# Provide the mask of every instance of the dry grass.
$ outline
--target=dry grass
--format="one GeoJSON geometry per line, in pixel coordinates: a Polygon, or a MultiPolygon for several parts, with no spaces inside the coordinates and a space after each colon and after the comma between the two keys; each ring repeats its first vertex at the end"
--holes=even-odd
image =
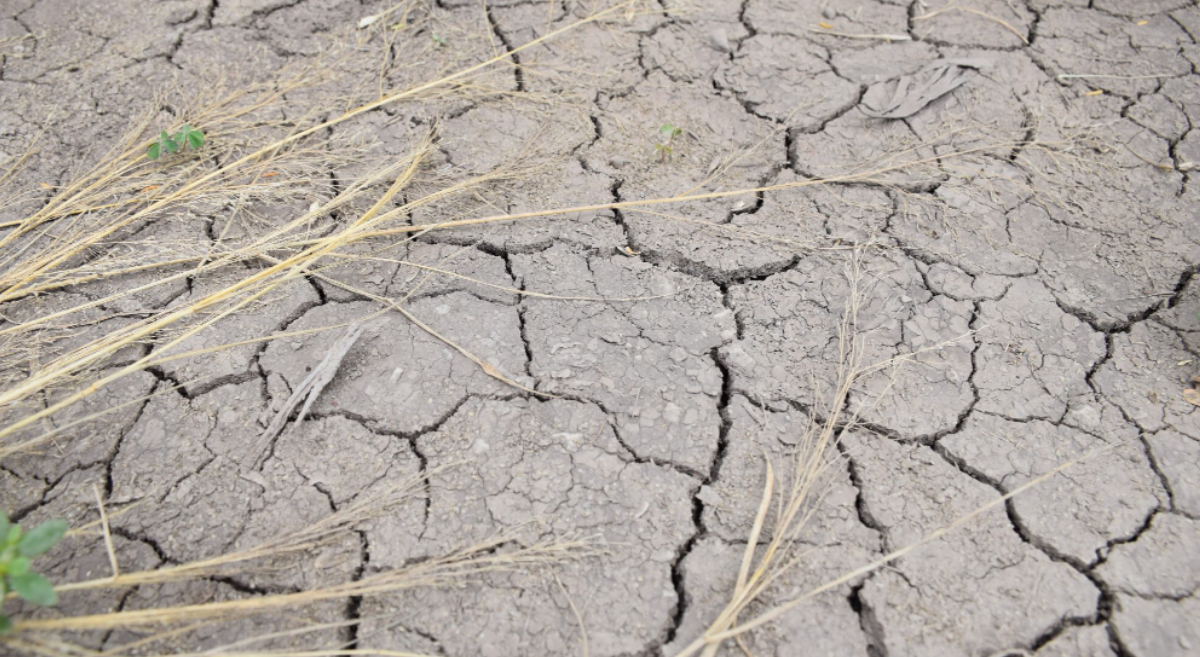
{"type": "Polygon", "coordinates": [[[173,348],[229,316],[258,301],[285,283],[310,276],[378,302],[386,309],[393,310],[477,364],[483,372],[508,385],[533,394],[543,394],[520,385],[498,369],[427,326],[395,300],[383,298],[320,273],[321,262],[349,246],[370,239],[403,237],[470,226],[492,225],[522,220],[548,219],[604,209],[637,210],[700,200],[745,196],[790,189],[848,183],[894,186],[883,179],[887,174],[933,166],[939,162],[1010,149],[1018,142],[991,144],[914,160],[901,153],[874,167],[863,167],[840,176],[726,191],[691,193],[673,196],[449,220],[426,226],[394,225],[414,209],[460,194],[474,188],[513,177],[511,173],[496,172],[470,178],[384,211],[392,201],[417,175],[431,145],[430,134],[406,158],[353,184],[333,198],[244,247],[204,261],[200,265],[109,296],[0,330],[0,340],[18,362],[36,360],[21,353],[21,344],[30,342],[29,333],[51,322],[173,280],[250,259],[267,262],[267,266],[223,288],[177,308],[166,310],[108,333],[51,361],[0,393],[0,412],[83,372],[99,367],[120,350],[175,328],[169,339],[159,341],[156,350],[79,388],[59,400],[0,429],[0,459],[33,448],[49,439],[47,434],[13,440],[23,430],[95,393],[101,388],[170,357],[173,348]],[[291,252],[281,248],[292,233],[356,199],[388,177],[393,181],[362,215],[322,237],[300,241],[291,252]]]}
{"type": "MultiPolygon", "coordinates": [[[[548,154],[533,150],[507,168],[452,182],[440,179],[426,166],[437,133],[427,132],[406,155],[334,186],[325,173],[337,167],[367,161],[360,144],[328,138],[328,130],[388,105],[499,96],[482,74],[513,63],[504,52],[424,81],[388,90],[381,60],[370,100],[359,99],[326,119],[323,106],[286,121],[279,112],[290,97],[318,89],[357,55],[354,47],[263,85],[196,99],[180,115],[207,132],[211,149],[173,162],[147,163],[143,153],[159,113],[149,111],[100,161],[54,192],[40,209],[0,228],[0,301],[5,309],[56,291],[113,283],[90,300],[51,308],[0,325],[0,354],[10,366],[0,374],[0,460],[28,453],[144,399],[133,400],[81,418],[62,421],[62,414],[107,386],[147,369],[232,348],[345,327],[358,317],[336,325],[256,336],[200,349],[185,349],[190,338],[209,332],[223,320],[263,303],[288,282],[311,278],[375,301],[378,314],[396,312],[468,359],[491,377],[528,393],[540,395],[419,320],[404,305],[421,283],[390,299],[341,281],[331,272],[347,261],[379,261],[411,267],[429,276],[450,276],[486,285],[449,269],[390,256],[388,251],[427,233],[521,221],[547,221],[597,209],[636,212],[670,221],[692,221],[668,212],[672,204],[842,183],[893,186],[888,173],[939,170],[951,161],[1033,145],[1005,139],[917,158],[921,144],[830,178],[715,192],[698,192],[709,179],[676,196],[456,218],[420,227],[406,220],[415,209],[449,203],[486,186],[511,184],[537,172],[548,154]],[[192,211],[225,213],[217,241],[168,244],[150,259],[134,237],[141,228],[192,211]],[[244,275],[184,303],[127,317],[107,310],[137,296],[184,281],[211,279],[240,267],[244,275]],[[248,205],[263,201],[301,208],[280,222],[255,223],[240,214],[248,205]],[[245,240],[230,237],[237,221],[254,227],[245,240]],[[129,320],[98,333],[85,330],[114,319],[129,320]],[[379,241],[385,244],[364,255],[352,247],[379,241]],[[58,347],[77,334],[87,338],[67,350],[58,347]],[[123,362],[116,357],[132,349],[138,354],[123,362]]],[[[158,654],[168,640],[220,623],[306,608],[327,601],[386,594],[422,586],[442,586],[485,572],[545,566],[589,554],[588,542],[568,537],[522,546],[506,534],[446,555],[329,586],[216,602],[72,616],[23,618],[2,641],[7,648],[42,655],[97,655],[66,636],[100,630],[140,628],[152,634],[104,653],[158,654]]],[[[809,427],[796,454],[788,489],[776,494],[774,471],[768,464],[767,483],[729,606],[683,654],[714,654],[722,642],[767,623],[795,605],[795,600],[741,622],[755,601],[801,557],[792,549],[820,500],[832,453],[841,433],[858,418],[842,416],[855,380],[896,363],[863,366],[861,337],[855,332],[858,292],[848,298],[841,334],[838,382],[823,422],[809,427]],[[754,549],[769,529],[771,538],[761,550],[754,549]]],[[[232,576],[277,559],[303,560],[313,548],[354,532],[364,521],[395,508],[429,480],[426,473],[400,486],[364,496],[316,524],[249,549],[147,571],[123,571],[112,545],[107,513],[101,501],[101,531],[113,566],[111,576],[58,585],[64,597],[83,591],[123,592],[138,587],[232,576]]],[[[640,4],[632,0],[607,8],[518,48],[530,48],[591,22],[630,18],[640,4]]],[[[386,25],[407,21],[418,3],[410,0],[376,17],[377,29],[389,51],[395,37],[386,25]]],[[[734,226],[708,227],[753,241],[772,241],[794,249],[845,248],[799,243],[734,226]]],[[[492,285],[507,292],[558,301],[637,301],[655,297],[565,297],[492,285]]],[[[215,649],[225,655],[275,655],[277,651],[252,649],[254,643],[279,636],[266,634],[215,649]]],[[[287,655],[409,654],[338,646],[287,655]]],[[[37,145],[0,170],[0,185],[13,179],[37,145]]],[[[288,636],[346,626],[339,622],[289,630],[288,636]]],[[[860,569],[796,600],[804,599],[869,571],[860,569]]],[[[876,568],[901,555],[900,551],[864,568],[876,568]]],[[[854,258],[849,274],[854,282],[862,275],[854,258]]],[[[17,191],[3,205],[10,206],[26,197],[17,191]]],[[[584,647],[588,632],[579,619],[584,647]]]]}
{"type": "MultiPolygon", "coordinates": [[[[961,516],[945,526],[936,529],[915,542],[888,553],[873,561],[847,572],[764,610],[759,610],[753,618],[744,622],[738,621],[737,614],[751,605],[770,583],[797,564],[797,558],[781,562],[774,553],[769,561],[766,557],[760,558],[754,574],[767,573],[755,588],[739,574],[739,580],[732,599],[724,611],[703,635],[677,653],[675,657],[689,657],[698,653],[706,655],[714,654],[725,640],[738,640],[740,636],[771,623],[793,609],[823,593],[854,581],[886,566],[954,531],[967,527],[974,520],[1021,494],[1048,481],[1069,468],[1112,450],[1116,445],[1109,445],[1062,463],[1051,470],[961,516]]],[[[764,507],[772,499],[773,477],[769,473],[764,495],[764,507]]],[[[753,547],[756,543],[750,542],[743,565],[743,573],[754,561],[753,547]]],[[[756,521],[754,537],[761,529],[761,523],[756,521]]]]}
{"type": "MultiPolygon", "coordinates": [[[[145,609],[56,617],[46,614],[16,621],[11,633],[0,638],[0,645],[37,654],[58,655],[99,654],[65,639],[73,634],[119,629],[150,632],[129,644],[110,645],[103,654],[117,654],[136,648],[139,654],[156,654],[155,645],[198,630],[233,621],[308,609],[323,602],[386,595],[415,588],[446,586],[483,573],[541,568],[594,554],[589,538],[549,538],[521,546],[512,530],[448,554],[369,574],[354,580],[318,586],[295,592],[275,593],[198,604],[158,605],[145,609]]],[[[229,577],[281,566],[281,562],[305,563],[313,550],[359,531],[364,523],[394,511],[399,506],[422,495],[427,478],[454,464],[386,485],[364,494],[337,511],[300,530],[288,533],[249,548],[192,562],[139,571],[119,572],[116,554],[108,543],[113,575],[55,586],[67,605],[74,595],[88,591],[111,591],[115,599],[132,588],[229,577]]],[[[288,632],[292,635],[328,629],[329,625],[309,625],[288,632]]],[[[266,642],[277,635],[254,635],[237,643],[266,642]]],[[[277,654],[266,652],[215,649],[218,654],[277,654]]],[[[357,654],[342,647],[310,654],[357,654]]],[[[100,526],[108,542],[107,523],[100,526]]]]}
{"type": "MultiPolygon", "coordinates": [[[[382,596],[422,587],[445,587],[488,572],[504,572],[546,567],[585,556],[590,552],[589,541],[569,538],[546,540],[525,546],[515,545],[513,535],[501,535],[442,556],[379,572],[339,584],[320,586],[293,593],[278,593],[197,604],[155,606],[145,609],[41,619],[35,618],[17,621],[11,633],[0,640],[0,645],[46,654],[90,654],[88,650],[59,638],[65,635],[107,630],[150,631],[149,636],[135,640],[139,654],[155,654],[154,645],[207,626],[271,615],[299,612],[329,601],[382,596]]],[[[132,582],[174,582],[196,577],[220,564],[222,571],[233,563],[229,558],[220,558],[201,563],[188,564],[172,569],[129,574],[119,585],[104,580],[84,582],[73,589],[129,587],[132,582]]],[[[270,545],[255,549],[255,558],[276,557],[283,550],[308,550],[312,544],[295,543],[287,547],[270,545]]],[[[217,647],[203,654],[307,654],[292,650],[248,653],[217,647]]],[[[314,654],[382,654],[375,651],[342,652],[345,648],[332,648],[314,654]]],[[[104,653],[122,652],[135,646],[118,644],[107,649],[104,653]]],[[[257,634],[248,638],[256,643],[275,637],[257,634]]],[[[296,632],[314,632],[327,627],[306,627],[296,632]]],[[[251,558],[243,553],[232,557],[251,558]]],[[[61,586],[60,591],[73,590],[61,586]]]]}
{"type": "Polygon", "coordinates": [[[763,496],[752,525],[731,600],[705,633],[680,653],[680,657],[700,651],[704,657],[716,655],[722,641],[705,642],[709,635],[719,634],[739,625],[739,618],[771,584],[795,565],[802,555],[793,551],[808,522],[821,503],[831,465],[837,461],[830,458],[841,435],[855,418],[843,424],[843,413],[856,380],[870,371],[881,367],[863,368],[863,342],[856,327],[861,293],[860,250],[855,250],[847,275],[850,285],[839,333],[837,381],[835,390],[824,406],[827,414],[823,422],[810,424],[800,436],[794,451],[790,488],[776,496],[774,468],[768,460],[763,496]],[[763,549],[758,548],[765,531],[770,531],[771,538],[763,549]],[[774,501],[775,512],[768,525],[768,519],[774,501]]]}
{"type": "Polygon", "coordinates": [[[460,549],[447,555],[418,562],[410,566],[376,573],[340,584],[317,587],[294,593],[273,594],[205,604],[155,607],[146,609],[56,618],[20,620],[14,623],[13,636],[41,632],[76,632],[145,626],[161,626],[259,615],[281,610],[307,607],[323,601],[382,595],[419,587],[445,586],[482,573],[522,569],[556,563],[584,552],[587,543],[581,540],[563,539],[541,542],[507,551],[500,551],[514,539],[510,536],[503,535],[460,549]]]}
{"type": "MultiPolygon", "coordinates": [[[[424,172],[433,132],[414,142],[408,155],[333,186],[326,172],[365,160],[359,144],[328,138],[328,129],[387,105],[495,95],[482,74],[511,60],[503,52],[429,80],[390,91],[322,120],[323,107],[291,120],[280,118],[289,98],[318,90],[354,53],[336,53],[258,88],[241,88],[212,99],[199,98],[180,112],[182,119],[206,131],[209,143],[201,154],[152,163],[143,156],[158,113],[148,113],[98,162],[52,193],[44,206],[5,226],[0,241],[0,302],[7,309],[56,291],[112,282],[100,296],[63,306],[43,308],[0,325],[0,351],[9,365],[0,390],[0,459],[28,453],[53,440],[56,445],[112,412],[145,401],[136,399],[66,423],[59,414],[125,377],[175,359],[202,356],[234,345],[278,339],[284,335],[250,336],[236,343],[184,352],[179,346],[227,318],[264,302],[285,283],[311,276],[377,300],[383,312],[398,312],[440,338],[401,305],[419,286],[397,301],[368,294],[322,273],[351,256],[346,250],[372,233],[405,224],[411,210],[523,175],[522,164],[438,187],[404,202],[395,202],[424,172]],[[214,243],[170,243],[150,257],[131,238],[144,227],[191,212],[208,213],[227,213],[214,243]],[[109,310],[122,302],[185,280],[197,281],[240,269],[245,273],[213,291],[176,306],[128,318],[109,310]],[[280,223],[256,222],[243,209],[262,202],[294,206],[315,194],[321,200],[280,223]],[[83,330],[113,319],[130,319],[113,329],[91,332],[81,343],[62,349],[83,330]],[[252,226],[247,240],[227,239],[235,222],[252,226]],[[133,347],[142,353],[114,369],[113,358],[133,347]]],[[[587,554],[586,540],[552,537],[524,546],[508,533],[442,556],[340,582],[302,590],[188,605],[161,604],[145,609],[55,617],[43,614],[21,619],[2,641],[6,648],[34,654],[96,654],[67,637],[102,630],[146,628],[153,633],[124,647],[149,655],[163,642],[215,624],[308,608],[323,602],[382,595],[422,586],[443,586],[486,572],[538,567],[587,554]]],[[[363,521],[393,509],[428,481],[428,471],[403,486],[363,496],[317,524],[248,549],[146,571],[121,569],[108,527],[109,511],[100,503],[101,531],[113,572],[108,576],[58,585],[66,605],[77,593],[110,591],[114,602],[131,589],[230,576],[282,560],[303,560],[318,546],[353,533],[363,521]]],[[[0,181],[9,182],[37,151],[32,143],[25,154],[6,164],[0,181]]],[[[626,3],[588,17],[530,45],[626,9],[626,3]]],[[[498,378],[509,379],[463,347],[444,340],[498,378]]],[[[269,654],[254,649],[255,637],[225,654],[269,654]]],[[[357,654],[344,645],[309,654],[357,654]]],[[[428,276],[457,274],[436,266],[422,265],[428,276]]],[[[25,199],[20,192],[7,195],[6,208],[25,199]]],[[[407,1],[398,11],[406,14],[415,4],[407,1]]]]}
{"type": "MultiPolygon", "coordinates": [[[[12,362],[39,362],[33,372],[11,372],[0,396],[0,414],[50,389],[75,385],[75,390],[47,407],[29,413],[0,429],[0,459],[35,447],[48,439],[45,434],[18,440],[16,435],[130,374],[144,370],[187,339],[259,301],[285,283],[311,275],[341,287],[348,286],[318,273],[321,261],[354,244],[379,235],[391,235],[414,209],[444,201],[475,188],[521,176],[520,161],[508,170],[488,173],[441,187],[392,208],[393,200],[417,178],[431,145],[432,133],[415,145],[408,156],[349,183],[332,198],[232,249],[173,255],[158,262],[133,264],[105,262],[96,267],[85,256],[118,233],[201,200],[210,205],[252,197],[269,199],[281,187],[309,185],[316,176],[308,175],[308,167],[336,165],[338,158],[351,159],[355,153],[333,150],[316,138],[326,130],[372,110],[403,101],[416,102],[440,97],[447,87],[461,93],[474,93],[467,84],[481,71],[510,60],[507,52],[433,80],[392,92],[313,125],[291,127],[258,119],[248,131],[246,120],[279,110],[288,94],[317,85],[325,70],[306,70],[258,93],[239,91],[189,112],[190,122],[208,131],[210,143],[249,143],[246,147],[194,158],[179,166],[147,163],[143,156],[149,119],[142,120],[111,153],[0,239],[0,303],[63,287],[168,268],[175,272],[94,300],[0,328],[0,351],[12,362]],[[267,261],[267,266],[229,285],[179,307],[156,313],[108,333],[47,362],[42,362],[42,346],[51,341],[43,331],[82,313],[169,284],[251,261],[267,261]],[[170,338],[158,342],[156,351],[101,377],[79,384],[123,349],[146,342],[171,330],[170,338]],[[309,226],[359,202],[370,206],[354,220],[342,223],[324,236],[305,238],[309,226]],[[302,170],[305,175],[263,183],[268,172],[302,170]],[[156,193],[149,198],[138,197],[148,189],[156,193]]],[[[474,361],[488,374],[512,386],[521,387],[494,367],[433,331],[392,300],[371,296],[474,361]]],[[[582,25],[625,11],[632,5],[627,2],[603,10],[522,46],[526,49],[582,25]]]]}
{"type": "Polygon", "coordinates": [[[935,18],[940,15],[953,12],[962,12],[977,16],[1000,25],[1013,34],[1026,45],[1028,45],[1028,41],[1025,36],[1010,23],[1003,19],[974,8],[961,6],[951,3],[943,7],[915,17],[912,19],[914,22],[927,20],[935,18]]]}
{"type": "Polygon", "coordinates": [[[857,327],[864,293],[861,245],[848,253],[846,272],[849,286],[838,334],[838,366],[835,386],[820,405],[824,420],[810,422],[799,435],[787,471],[789,486],[779,491],[774,465],[767,458],[762,497],[750,529],[736,581],[727,604],[702,634],[676,653],[675,657],[713,657],[726,641],[735,641],[744,654],[752,654],[741,637],[768,624],[798,606],[827,591],[852,582],[895,561],[950,532],[968,525],[976,518],[1075,465],[1114,449],[1112,444],[1063,463],[1023,485],[997,497],[916,541],[812,588],[764,607],[764,595],[789,572],[800,565],[808,552],[800,545],[808,524],[824,503],[824,497],[844,457],[837,448],[843,436],[857,428],[860,416],[872,406],[868,403],[848,414],[849,400],[858,380],[878,372],[891,372],[888,386],[874,399],[875,403],[887,395],[900,368],[917,359],[922,352],[939,350],[967,336],[878,363],[864,364],[865,336],[857,327]]]}

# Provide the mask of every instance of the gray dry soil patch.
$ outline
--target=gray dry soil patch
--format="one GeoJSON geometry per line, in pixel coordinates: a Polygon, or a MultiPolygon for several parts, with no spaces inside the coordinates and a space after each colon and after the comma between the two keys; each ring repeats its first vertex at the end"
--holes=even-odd
{"type": "MultiPolygon", "coordinates": [[[[752,655],[1159,657],[1200,655],[1200,410],[1180,395],[1200,369],[1200,186],[1191,182],[1200,153],[1200,8],[1187,0],[967,0],[946,5],[918,0],[644,0],[638,10],[524,50],[477,81],[486,94],[382,107],[329,130],[361,136],[372,156],[396,159],[437,119],[432,168],[446,185],[518,161],[531,142],[563,156],[523,178],[415,209],[406,220],[415,227],[458,218],[668,196],[776,185],[888,166],[869,180],[433,231],[382,252],[372,242],[324,273],[354,290],[308,275],[178,347],[184,352],[289,330],[297,335],[168,362],[115,384],[70,413],[72,418],[148,395],[105,417],[102,427],[35,454],[17,454],[0,462],[0,506],[24,522],[63,516],[76,526],[97,520],[94,486],[119,513],[110,522],[123,570],[149,569],[214,556],[302,527],[397,479],[429,473],[422,496],[317,549],[301,567],[134,588],[117,597],[63,595],[62,613],[79,614],[246,598],[369,576],[511,530],[522,541],[570,533],[598,538],[603,554],[555,568],[492,572],[449,586],[312,606],[302,622],[357,623],[266,644],[275,649],[309,649],[318,644],[455,656],[670,656],[700,635],[728,600],[765,479],[765,454],[779,468],[835,383],[849,246],[865,246],[859,321],[867,362],[909,357],[902,369],[878,371],[857,382],[847,404],[862,420],[841,442],[830,485],[800,542],[806,556],[751,609],[765,609],[914,541],[1074,458],[1104,451],[891,565],[814,597],[744,641],[752,655]],[[869,104],[891,92],[884,84],[943,58],[987,62],[963,83],[906,119],[871,118],[869,104]],[[259,434],[340,334],[310,330],[366,317],[362,334],[308,414],[258,454],[259,434]],[[403,300],[411,315],[540,396],[497,380],[444,342],[367,295],[403,300]],[[655,150],[665,122],[681,127],[669,158],[655,150]],[[1001,139],[1013,145],[964,160],[955,154],[1001,139]],[[1028,147],[1027,141],[1062,142],[1087,134],[1064,152],[1028,147]],[[455,271],[459,279],[401,265],[399,260],[455,271]],[[636,300],[561,300],[522,293],[636,300]]],[[[389,4],[375,0],[2,0],[0,7],[0,157],[18,157],[30,137],[52,121],[0,220],[15,220],[120,135],[136,109],[176,80],[251,80],[315,56],[330,33],[386,35],[353,28],[389,4]]],[[[574,0],[441,0],[410,3],[444,43],[435,53],[491,57],[573,22],[597,7],[574,0]]],[[[159,243],[237,244],[335,192],[317,183],[289,205],[256,201],[248,220],[225,224],[228,207],[166,218],[113,238],[114,254],[159,243]]],[[[246,275],[240,264],[203,280],[186,279],[96,311],[51,346],[66,351],[149,311],[182,306],[246,275]]],[[[16,300],[0,307],[6,326],[140,284],[136,276],[16,300]]],[[[59,583],[107,574],[105,544],[93,533],[68,541],[46,558],[46,573],[59,583]]],[[[430,41],[430,32],[399,31],[390,53],[362,69],[369,84],[403,84],[434,73],[405,68],[405,40],[430,41]]],[[[172,649],[203,650],[298,620],[272,615],[190,635],[172,649]]],[[[339,112],[338,81],[296,104],[339,112]]],[[[138,638],[120,629],[87,639],[98,650],[138,638]]],[[[358,163],[331,162],[319,178],[361,176],[358,163]]],[[[109,363],[114,368],[158,347],[155,338],[109,363]]],[[[744,654],[730,641],[719,655],[744,654]]]]}

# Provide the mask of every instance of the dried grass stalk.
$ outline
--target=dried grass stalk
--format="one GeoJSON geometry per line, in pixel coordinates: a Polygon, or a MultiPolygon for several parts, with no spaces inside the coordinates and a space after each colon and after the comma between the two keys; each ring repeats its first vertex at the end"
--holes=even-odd
{"type": "Polygon", "coordinates": [[[267,428],[261,435],[257,444],[250,452],[255,458],[251,469],[257,469],[265,459],[268,445],[282,432],[293,410],[303,401],[304,405],[295,422],[303,422],[313,403],[327,385],[331,383],[347,353],[362,335],[363,327],[360,322],[352,322],[344,333],[335,342],[322,360],[301,383],[287,400],[267,428]]]}

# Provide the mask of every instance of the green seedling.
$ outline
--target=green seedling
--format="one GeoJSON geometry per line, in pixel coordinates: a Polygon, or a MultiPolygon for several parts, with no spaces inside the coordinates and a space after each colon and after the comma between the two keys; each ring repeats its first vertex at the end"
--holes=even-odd
{"type": "Polygon", "coordinates": [[[669,157],[673,156],[673,142],[675,138],[682,134],[682,129],[669,123],[665,123],[660,127],[660,131],[665,138],[666,143],[656,143],[655,148],[659,153],[660,157],[659,162],[664,163],[669,157]]]}
{"type": "Polygon", "coordinates": [[[447,45],[445,38],[435,33],[432,34],[432,39],[434,43],[434,49],[444,47],[447,45]]]}
{"type": "MultiPolygon", "coordinates": [[[[67,523],[63,520],[52,520],[44,522],[28,532],[23,532],[19,525],[11,522],[4,512],[0,510],[0,605],[10,590],[23,599],[38,606],[49,606],[56,603],[57,595],[54,588],[46,578],[30,569],[33,559],[45,553],[60,541],[67,531],[67,523]]],[[[11,620],[0,612],[0,633],[7,632],[11,627],[11,620]]]]}
{"type": "Polygon", "coordinates": [[[205,137],[203,132],[193,128],[185,123],[180,130],[172,136],[164,130],[161,132],[157,141],[149,146],[146,156],[151,160],[156,160],[165,153],[174,153],[181,150],[198,150],[203,146],[205,137]]]}

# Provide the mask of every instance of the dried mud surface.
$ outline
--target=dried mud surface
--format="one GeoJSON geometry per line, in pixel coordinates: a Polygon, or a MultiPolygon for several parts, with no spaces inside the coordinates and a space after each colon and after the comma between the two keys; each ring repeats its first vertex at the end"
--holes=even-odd
{"type": "MultiPolygon", "coordinates": [[[[311,334],[180,361],[125,380],[103,394],[114,401],[168,391],[106,418],[105,430],[76,441],[54,458],[16,456],[0,465],[0,505],[24,521],[59,516],[80,524],[95,519],[93,484],[115,505],[143,502],[112,520],[117,552],[127,569],[183,562],[248,545],[321,517],[386,481],[430,470],[427,498],[375,521],[351,539],[321,547],[320,568],[130,592],[119,608],[236,598],[350,578],[427,557],[503,529],[594,534],[611,546],[601,558],[564,566],[557,581],[539,572],[489,573],[477,584],[314,608],[312,619],[362,621],[346,640],[357,646],[460,656],[581,654],[580,615],[592,657],[670,655],[697,636],[726,601],[764,481],[764,452],[780,464],[835,377],[836,339],[847,289],[843,251],[803,247],[875,243],[862,264],[872,281],[859,314],[871,361],[920,352],[896,377],[867,377],[849,400],[865,421],[842,444],[842,465],[805,539],[806,560],[763,601],[781,600],[909,543],[1059,465],[1101,447],[1109,450],[891,566],[817,597],[746,641],[755,655],[1160,657],[1200,652],[1200,410],[1179,395],[1200,363],[1200,186],[1190,181],[1200,153],[1200,8],[1187,1],[974,0],[926,19],[936,2],[800,0],[660,0],[633,19],[586,26],[563,40],[522,52],[489,83],[518,95],[571,98],[543,116],[508,98],[440,107],[439,157],[450,177],[494,169],[535,138],[571,155],[532,179],[453,209],[421,208],[410,221],[428,224],[487,205],[507,212],[664,196],[688,189],[731,154],[748,149],[710,189],[733,189],[834,175],[897,149],[914,159],[972,146],[934,138],[964,124],[1051,140],[1085,124],[1099,137],[1096,167],[1060,162],[1032,149],[887,176],[886,184],[844,184],[678,204],[665,211],[681,219],[611,210],[423,235],[390,257],[447,267],[473,279],[434,277],[406,302],[411,313],[547,399],[503,385],[395,312],[374,318],[308,416],[274,443],[257,469],[251,447],[282,402],[327,352],[335,333],[311,334]],[[862,113],[878,84],[945,56],[989,61],[962,86],[908,119],[883,121],[862,113]],[[653,149],[664,121],[683,127],[668,163],[653,149]],[[647,298],[639,301],[574,302],[513,293],[647,298]],[[848,38],[833,33],[909,35],[911,41],[848,38]]],[[[245,79],[314,53],[322,36],[383,8],[372,0],[7,0],[0,4],[0,37],[32,36],[0,55],[0,152],[10,155],[54,111],[78,129],[52,131],[24,181],[57,184],[68,178],[75,152],[118,135],[135,104],[160,82],[212,72],[245,79]]],[[[185,348],[346,321],[375,311],[373,301],[312,277],[185,348]]],[[[428,9],[450,28],[486,23],[496,49],[513,48],[587,13],[577,2],[443,0],[428,9]]],[[[380,153],[403,156],[425,110],[395,106],[335,129],[369,131],[380,153]]],[[[329,274],[375,295],[402,296],[418,274],[382,260],[343,265],[329,274]]],[[[66,580],[107,568],[103,544],[80,542],[52,554],[51,575],[66,580]]],[[[205,290],[184,284],[131,304],[167,308],[205,290]]],[[[50,305],[104,293],[87,287],[26,302],[50,305]]],[[[191,217],[203,240],[221,230],[216,218],[191,217]]],[[[34,309],[12,305],[3,320],[15,323],[34,309]]],[[[142,231],[190,231],[186,219],[142,231]]],[[[403,65],[389,60],[382,75],[403,78],[403,65]]]]}

